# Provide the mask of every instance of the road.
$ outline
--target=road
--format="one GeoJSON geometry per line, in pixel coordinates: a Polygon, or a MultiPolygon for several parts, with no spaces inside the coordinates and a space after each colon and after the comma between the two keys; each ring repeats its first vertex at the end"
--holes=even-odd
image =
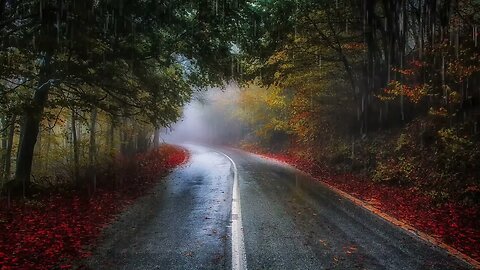
{"type": "Polygon", "coordinates": [[[151,192],[132,206],[105,232],[104,239],[87,264],[93,269],[233,269],[335,269],[470,269],[468,265],[439,249],[424,242],[412,234],[394,226],[377,216],[345,199],[302,173],[286,165],[233,149],[213,149],[201,146],[187,145],[191,155],[190,161],[184,166],[177,169],[151,192]]]}

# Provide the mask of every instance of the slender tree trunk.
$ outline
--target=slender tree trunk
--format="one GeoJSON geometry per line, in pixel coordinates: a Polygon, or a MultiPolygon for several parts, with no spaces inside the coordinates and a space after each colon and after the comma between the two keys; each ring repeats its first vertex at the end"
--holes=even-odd
{"type": "Polygon", "coordinates": [[[155,127],[153,142],[154,148],[155,148],[159,147],[160,143],[160,127],[155,127]]]}
{"type": "Polygon", "coordinates": [[[34,157],[39,157],[33,161],[32,166],[32,167],[39,168],[41,168],[42,164],[43,155],[41,154],[43,150],[42,148],[43,130],[39,129],[38,135],[37,136],[37,140],[36,144],[34,148],[34,157]]]}
{"type": "Polygon", "coordinates": [[[13,139],[15,135],[15,123],[17,119],[17,115],[13,115],[10,119],[10,126],[8,132],[7,148],[5,154],[5,177],[7,180],[11,177],[11,173],[12,163],[11,161],[12,159],[13,139]]]}
{"type": "MultiPolygon", "coordinates": [[[[6,163],[5,164],[6,154],[7,143],[8,129],[7,118],[5,115],[1,120],[1,127],[0,127],[2,131],[1,146],[2,154],[0,162],[0,181],[3,181],[6,177],[5,171],[5,167],[6,163]]],[[[3,182],[0,182],[0,187],[2,186],[3,182]]]]}
{"type": "Polygon", "coordinates": [[[133,122],[133,131],[132,135],[130,139],[130,142],[132,146],[131,149],[132,149],[131,153],[137,153],[139,149],[139,134],[140,132],[137,126],[137,122],[133,122]]]}
{"type": "Polygon", "coordinates": [[[110,124],[108,134],[108,152],[111,164],[111,168],[113,168],[112,173],[114,188],[115,189],[119,185],[119,181],[117,176],[118,174],[118,170],[117,166],[118,166],[116,157],[115,146],[115,119],[112,115],[110,119],[110,124]]]}
{"type": "Polygon", "coordinates": [[[44,62],[40,70],[40,76],[39,85],[34,94],[33,99],[29,107],[25,109],[24,122],[22,126],[22,135],[20,139],[20,144],[19,153],[16,165],[15,180],[17,185],[21,185],[24,197],[26,191],[30,185],[30,177],[32,168],[33,156],[35,146],[43,113],[48,97],[50,86],[49,78],[50,74],[50,65],[51,55],[47,53],[44,58],[44,62]]]}
{"type": "Polygon", "coordinates": [[[5,7],[7,0],[0,0],[0,17],[1,17],[5,9],[5,7]]]}
{"type": "Polygon", "coordinates": [[[48,130],[48,134],[46,140],[45,155],[46,159],[44,165],[44,170],[47,171],[49,167],[49,159],[50,155],[51,145],[52,129],[50,127],[48,130]]]}
{"type": "Polygon", "coordinates": [[[120,129],[118,133],[119,143],[120,143],[119,148],[120,153],[121,157],[118,170],[117,178],[117,183],[120,188],[123,184],[123,180],[124,180],[127,169],[126,163],[124,161],[124,157],[127,155],[126,150],[126,132],[124,127],[125,125],[125,120],[121,118],[120,123],[120,129]]]}
{"type": "Polygon", "coordinates": [[[115,123],[113,117],[112,118],[110,124],[110,126],[108,138],[109,142],[108,141],[110,154],[113,157],[115,149],[115,142],[114,138],[115,132],[115,123]]]}
{"type": "Polygon", "coordinates": [[[77,128],[76,113],[74,109],[72,109],[71,114],[71,124],[72,142],[73,146],[74,174],[74,182],[77,186],[78,187],[80,186],[79,165],[79,146],[77,134],[77,128]]]}
{"type": "Polygon", "coordinates": [[[90,136],[89,157],[89,163],[90,173],[92,181],[93,187],[93,191],[95,194],[96,190],[97,183],[96,174],[96,154],[97,156],[96,149],[96,132],[97,114],[97,110],[98,109],[94,108],[91,113],[91,117],[90,136]]]}
{"type": "Polygon", "coordinates": [[[122,155],[126,155],[127,149],[127,134],[125,128],[121,128],[121,129],[119,133],[120,145],[120,151],[122,155]]]}

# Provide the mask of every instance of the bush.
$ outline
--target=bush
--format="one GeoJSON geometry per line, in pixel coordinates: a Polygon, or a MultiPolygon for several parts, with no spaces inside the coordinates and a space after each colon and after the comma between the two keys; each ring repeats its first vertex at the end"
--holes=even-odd
{"type": "Polygon", "coordinates": [[[455,130],[448,128],[443,128],[438,131],[438,136],[439,140],[437,141],[438,147],[438,160],[440,164],[445,170],[448,173],[465,173],[468,167],[476,162],[478,154],[478,152],[474,150],[474,143],[465,137],[461,137],[456,134],[455,130]]]}
{"type": "Polygon", "coordinates": [[[402,185],[408,184],[412,182],[416,179],[415,174],[417,170],[415,158],[411,157],[407,158],[403,157],[399,157],[396,159],[391,159],[384,161],[380,161],[378,162],[373,174],[373,181],[378,182],[388,183],[392,183],[402,185]]]}

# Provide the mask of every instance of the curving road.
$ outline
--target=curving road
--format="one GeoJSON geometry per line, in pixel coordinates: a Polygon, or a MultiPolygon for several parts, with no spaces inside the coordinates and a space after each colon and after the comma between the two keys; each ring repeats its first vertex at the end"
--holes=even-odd
{"type": "Polygon", "coordinates": [[[93,269],[303,269],[473,269],[440,249],[429,245],[410,233],[396,227],[345,199],[291,167],[237,150],[227,149],[214,149],[201,146],[185,145],[191,152],[191,158],[188,164],[175,170],[166,181],[159,184],[151,193],[140,200],[123,214],[105,233],[104,240],[87,264],[93,269]]]}

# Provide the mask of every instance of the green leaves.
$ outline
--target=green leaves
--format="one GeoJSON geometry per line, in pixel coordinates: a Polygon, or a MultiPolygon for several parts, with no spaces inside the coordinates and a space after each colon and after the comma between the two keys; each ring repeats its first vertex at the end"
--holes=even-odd
{"type": "MultiPolygon", "coordinates": [[[[233,5],[227,2],[165,1],[95,1],[91,0],[78,2],[67,0],[58,5],[56,1],[39,1],[30,0],[18,5],[2,6],[3,17],[0,21],[0,37],[2,41],[0,49],[0,84],[12,89],[7,80],[29,80],[31,88],[36,85],[38,71],[37,60],[46,51],[53,51],[52,78],[59,81],[51,92],[49,105],[76,107],[81,110],[87,110],[93,105],[111,114],[138,115],[157,125],[166,125],[178,119],[180,109],[189,99],[194,89],[213,84],[221,84],[228,80],[231,55],[230,48],[235,29],[233,25],[244,3],[233,5]]],[[[17,106],[18,102],[8,98],[9,105],[17,106]]],[[[2,98],[6,101],[6,93],[2,91],[2,98]]]]}

